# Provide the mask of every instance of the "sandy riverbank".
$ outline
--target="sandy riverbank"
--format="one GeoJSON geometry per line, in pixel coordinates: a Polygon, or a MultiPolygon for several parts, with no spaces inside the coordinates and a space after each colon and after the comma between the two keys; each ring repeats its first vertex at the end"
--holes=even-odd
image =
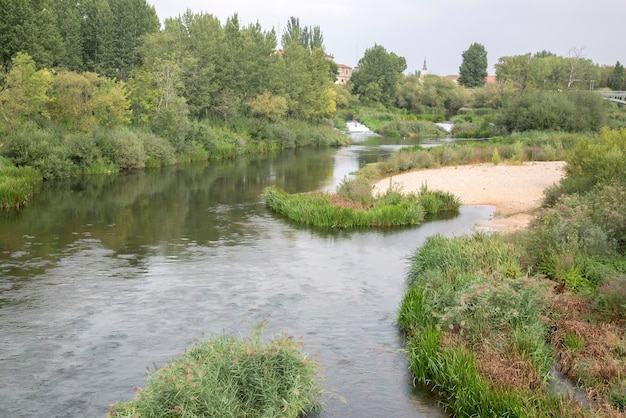
{"type": "MultiPolygon", "coordinates": [[[[499,230],[510,231],[525,228],[533,217],[532,212],[541,205],[544,190],[559,181],[564,175],[564,162],[534,162],[517,165],[495,164],[486,164],[444,167],[438,169],[420,170],[392,176],[391,181],[400,185],[405,193],[418,191],[424,183],[432,190],[440,190],[452,193],[460,199],[463,205],[495,205],[495,218],[483,226],[499,230]]],[[[374,193],[383,192],[389,187],[391,179],[387,178],[374,183],[374,193]]]]}

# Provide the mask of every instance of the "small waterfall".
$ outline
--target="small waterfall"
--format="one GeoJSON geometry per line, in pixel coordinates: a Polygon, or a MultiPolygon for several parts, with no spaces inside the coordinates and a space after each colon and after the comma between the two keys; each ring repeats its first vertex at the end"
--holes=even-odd
{"type": "Polygon", "coordinates": [[[435,124],[437,125],[443,129],[449,134],[450,134],[453,126],[453,123],[451,122],[441,122],[435,124]]]}
{"type": "Polygon", "coordinates": [[[346,122],[346,125],[349,133],[367,133],[371,132],[370,129],[361,123],[355,120],[351,120],[346,122]]]}

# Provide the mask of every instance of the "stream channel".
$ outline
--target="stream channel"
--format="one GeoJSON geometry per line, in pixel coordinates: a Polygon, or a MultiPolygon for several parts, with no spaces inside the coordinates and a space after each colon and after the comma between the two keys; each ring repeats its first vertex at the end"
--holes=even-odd
{"type": "Polygon", "coordinates": [[[254,324],[267,320],[263,335],[267,338],[285,332],[303,341],[305,351],[321,362],[325,391],[323,417],[445,417],[428,389],[414,387],[402,350],[402,336],[394,323],[404,288],[408,259],[428,236],[468,234],[494,214],[492,206],[467,206],[453,219],[429,222],[417,227],[381,230],[325,231],[301,227],[270,212],[259,197],[264,187],[275,185],[291,193],[334,189],[344,176],[368,163],[374,162],[407,143],[355,132],[353,145],[339,149],[302,149],[277,155],[174,167],[117,176],[97,176],[47,184],[24,211],[0,214],[0,417],[104,417],[111,404],[134,397],[133,387],[143,387],[147,368],[164,365],[201,336],[226,333],[247,337],[254,324]]]}

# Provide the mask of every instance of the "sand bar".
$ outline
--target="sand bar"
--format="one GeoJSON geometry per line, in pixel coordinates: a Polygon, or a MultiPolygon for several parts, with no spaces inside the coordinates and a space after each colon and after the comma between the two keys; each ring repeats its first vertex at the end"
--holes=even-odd
{"type": "Polygon", "coordinates": [[[384,192],[390,186],[390,181],[401,186],[404,193],[417,192],[424,183],[432,190],[440,190],[452,193],[460,199],[463,205],[495,205],[495,216],[490,225],[485,225],[498,230],[517,230],[525,227],[532,218],[532,212],[541,206],[544,190],[553,184],[557,184],[564,175],[565,162],[534,162],[516,165],[502,164],[495,165],[490,163],[474,165],[452,166],[435,169],[421,170],[404,173],[374,183],[374,193],[384,192]]]}

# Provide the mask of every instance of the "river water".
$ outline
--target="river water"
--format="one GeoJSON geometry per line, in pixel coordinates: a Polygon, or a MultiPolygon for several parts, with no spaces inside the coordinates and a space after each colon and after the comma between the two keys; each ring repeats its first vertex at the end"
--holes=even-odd
{"type": "Polygon", "coordinates": [[[301,227],[271,213],[259,197],[263,188],[273,184],[291,193],[332,189],[349,173],[403,145],[379,138],[358,138],[355,145],[337,150],[300,150],[276,156],[176,167],[118,176],[101,176],[48,184],[24,212],[4,212],[0,218],[0,417],[103,417],[112,403],[133,398],[133,387],[144,385],[146,369],[164,365],[200,336],[228,333],[247,337],[253,325],[267,319],[266,338],[285,332],[305,342],[304,350],[322,363],[325,389],[323,417],[445,417],[427,389],[413,389],[407,364],[401,352],[402,339],[394,322],[404,288],[409,255],[429,236],[438,232],[448,236],[472,232],[476,223],[491,218],[492,206],[463,207],[458,217],[424,224],[418,227],[387,230],[325,231],[301,227]]]}

